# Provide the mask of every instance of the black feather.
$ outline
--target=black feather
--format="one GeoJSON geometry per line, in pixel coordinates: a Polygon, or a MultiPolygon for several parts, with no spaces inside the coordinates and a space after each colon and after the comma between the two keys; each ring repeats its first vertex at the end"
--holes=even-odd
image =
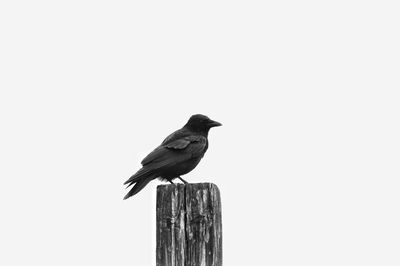
{"type": "Polygon", "coordinates": [[[152,179],[153,178],[147,178],[145,179],[139,180],[125,196],[124,199],[125,200],[132,196],[136,194],[146,186],[152,179]]]}

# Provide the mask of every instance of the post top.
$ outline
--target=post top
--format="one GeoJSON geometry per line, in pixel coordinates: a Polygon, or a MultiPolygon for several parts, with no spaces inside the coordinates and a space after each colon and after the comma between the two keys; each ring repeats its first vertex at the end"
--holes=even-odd
{"type": "Polygon", "coordinates": [[[189,187],[193,188],[197,187],[200,188],[213,187],[217,187],[217,185],[213,183],[205,182],[203,183],[192,183],[184,184],[180,183],[170,184],[162,184],[157,186],[157,188],[164,188],[177,187],[175,186],[182,187],[189,187]]]}
{"type": "Polygon", "coordinates": [[[182,191],[188,191],[205,190],[209,190],[214,192],[215,193],[219,194],[220,192],[218,187],[216,184],[212,183],[204,182],[206,183],[192,183],[184,184],[180,183],[172,184],[165,184],[159,185],[157,186],[157,190],[158,192],[163,191],[175,191],[173,190],[182,191]]]}

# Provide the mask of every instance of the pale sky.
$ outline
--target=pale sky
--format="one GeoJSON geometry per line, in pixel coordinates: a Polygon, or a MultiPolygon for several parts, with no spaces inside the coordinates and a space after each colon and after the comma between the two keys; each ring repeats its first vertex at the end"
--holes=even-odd
{"type": "Polygon", "coordinates": [[[155,266],[155,196],[158,180],[151,183],[137,195],[126,201],[121,200],[126,192],[122,183],[140,167],[140,161],[169,134],[182,126],[192,114],[202,113],[224,125],[209,132],[210,147],[199,166],[183,178],[190,182],[214,182],[221,190],[222,204],[224,265],[313,266],[400,265],[400,192],[400,173],[399,78],[400,68],[399,7],[397,1],[159,1],[1,1],[0,6],[0,177],[0,251],[0,265],[54,265],[155,266]]]}

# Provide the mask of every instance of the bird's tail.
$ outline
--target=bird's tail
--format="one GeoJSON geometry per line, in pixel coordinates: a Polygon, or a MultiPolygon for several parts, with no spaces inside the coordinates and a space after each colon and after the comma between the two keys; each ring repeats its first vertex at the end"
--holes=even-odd
{"type": "Polygon", "coordinates": [[[125,180],[124,185],[128,185],[128,187],[132,185],[140,180],[145,178],[152,174],[153,170],[145,167],[143,167],[133,175],[126,181],[125,180]]]}
{"type": "Polygon", "coordinates": [[[128,187],[134,183],[136,183],[135,184],[127,194],[125,195],[124,200],[125,200],[132,196],[136,194],[141,190],[153,179],[155,179],[151,176],[149,176],[144,178],[143,178],[136,182],[137,183],[133,182],[128,185],[128,187]]]}

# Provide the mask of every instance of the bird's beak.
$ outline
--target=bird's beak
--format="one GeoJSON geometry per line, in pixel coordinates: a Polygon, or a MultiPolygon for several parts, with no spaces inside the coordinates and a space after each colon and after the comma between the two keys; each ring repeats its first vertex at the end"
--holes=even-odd
{"type": "Polygon", "coordinates": [[[210,128],[213,127],[223,126],[222,125],[222,124],[216,121],[210,120],[208,124],[210,128]]]}

